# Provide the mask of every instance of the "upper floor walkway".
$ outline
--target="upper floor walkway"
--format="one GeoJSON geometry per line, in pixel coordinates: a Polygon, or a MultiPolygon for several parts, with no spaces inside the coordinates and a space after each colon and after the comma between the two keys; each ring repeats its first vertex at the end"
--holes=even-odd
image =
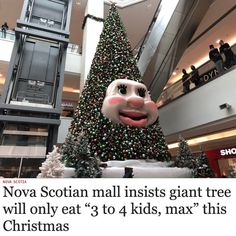
{"type": "MultiPolygon", "coordinates": [[[[81,48],[77,45],[73,44],[69,44],[67,50],[66,64],[65,68],[65,72],[79,74],[81,73],[81,48]]],[[[14,31],[8,30],[5,38],[1,31],[0,34],[0,48],[1,52],[0,57],[0,63],[1,61],[5,62],[9,62],[10,60],[11,55],[15,39],[15,35],[14,31]]]]}
{"type": "MultiPolygon", "coordinates": [[[[204,143],[210,141],[215,145],[224,144],[228,138],[235,143],[236,137],[236,94],[235,90],[236,86],[236,65],[230,69],[230,70],[219,76],[217,76],[210,80],[205,84],[197,88],[192,89],[189,93],[176,97],[164,105],[159,108],[160,123],[168,143],[175,143],[180,135],[187,139],[192,139],[191,145],[200,146],[204,143]],[[216,144],[212,142],[214,140],[218,140],[216,144]]],[[[204,147],[206,147],[205,143],[204,147]]]]}

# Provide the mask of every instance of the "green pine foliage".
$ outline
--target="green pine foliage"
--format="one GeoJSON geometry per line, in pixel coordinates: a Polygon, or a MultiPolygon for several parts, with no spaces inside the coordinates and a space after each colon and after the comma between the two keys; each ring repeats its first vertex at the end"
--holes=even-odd
{"type": "Polygon", "coordinates": [[[75,167],[77,163],[77,158],[75,150],[77,139],[74,134],[69,133],[65,141],[60,149],[61,157],[62,155],[62,160],[64,163],[66,167],[75,167]]]}
{"type": "Polygon", "coordinates": [[[204,151],[202,149],[198,156],[195,156],[192,154],[187,142],[184,138],[180,136],[179,139],[179,147],[177,155],[175,162],[175,166],[182,168],[187,168],[192,169],[193,177],[196,178],[210,178],[214,177],[214,174],[208,163],[208,159],[204,151]]]}
{"type": "Polygon", "coordinates": [[[214,176],[214,174],[212,170],[209,165],[207,156],[203,150],[201,150],[200,154],[196,158],[195,167],[194,165],[193,172],[193,176],[196,178],[213,178],[214,176]]]}
{"type": "MultiPolygon", "coordinates": [[[[116,79],[127,79],[134,80],[138,82],[142,82],[141,76],[132,53],[132,50],[117,10],[114,4],[111,7],[109,14],[104,23],[104,27],[100,37],[100,40],[92,63],[91,68],[82,93],[78,107],[76,111],[71,125],[69,137],[66,141],[70,146],[70,136],[76,138],[82,129],[86,134],[88,140],[92,156],[96,157],[103,161],[114,160],[137,159],[156,159],[160,161],[167,161],[171,158],[158,120],[152,125],[146,128],[141,128],[129,126],[125,126],[121,124],[114,124],[108,119],[103,116],[101,110],[107,87],[116,79]]],[[[69,156],[63,150],[63,157],[65,160],[69,156]]]]}
{"type": "Polygon", "coordinates": [[[99,166],[97,159],[91,156],[90,154],[88,140],[84,134],[85,133],[81,133],[79,136],[74,149],[74,154],[72,154],[76,157],[77,161],[75,166],[77,178],[96,178],[101,177],[102,173],[101,169],[99,166]]]}
{"type": "Polygon", "coordinates": [[[232,166],[230,166],[228,171],[229,173],[229,178],[236,178],[236,169],[232,166]]]}
{"type": "Polygon", "coordinates": [[[168,147],[166,143],[165,138],[162,131],[161,126],[160,128],[159,123],[156,123],[156,130],[154,130],[158,133],[157,138],[158,146],[157,144],[158,152],[158,161],[169,161],[171,160],[171,156],[168,150],[168,147]]]}
{"type": "Polygon", "coordinates": [[[182,137],[180,135],[179,140],[179,148],[177,154],[177,156],[175,162],[175,166],[182,168],[188,167],[187,168],[193,169],[195,165],[195,161],[196,161],[192,154],[188,144],[186,140],[182,137]]]}
{"type": "Polygon", "coordinates": [[[98,162],[96,158],[87,156],[89,157],[83,158],[85,157],[80,157],[77,164],[76,169],[76,176],[79,178],[98,178],[102,176],[102,171],[98,164],[98,162]]]}

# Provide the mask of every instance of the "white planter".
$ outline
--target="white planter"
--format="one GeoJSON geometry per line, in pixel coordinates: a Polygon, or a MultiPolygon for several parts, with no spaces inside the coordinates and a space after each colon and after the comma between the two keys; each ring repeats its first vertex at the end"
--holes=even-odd
{"type": "Polygon", "coordinates": [[[172,162],[160,162],[149,160],[129,160],[125,161],[107,161],[108,167],[103,169],[102,178],[123,178],[124,174],[124,171],[125,167],[129,167],[133,168],[133,178],[191,178],[192,176],[192,172],[190,169],[186,168],[169,167],[172,162]]]}
{"type": "Polygon", "coordinates": [[[76,172],[75,174],[75,168],[69,167],[65,167],[64,170],[63,177],[61,178],[71,178],[75,177],[76,172]]]}

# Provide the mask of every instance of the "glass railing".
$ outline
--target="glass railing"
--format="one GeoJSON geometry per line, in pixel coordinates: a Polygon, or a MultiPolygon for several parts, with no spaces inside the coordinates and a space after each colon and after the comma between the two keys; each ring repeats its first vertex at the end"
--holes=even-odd
{"type": "Polygon", "coordinates": [[[15,32],[11,30],[7,30],[6,33],[2,33],[4,32],[0,31],[0,37],[1,39],[5,39],[13,41],[15,40],[15,32]]]}
{"type": "MultiPolygon", "coordinates": [[[[203,86],[207,83],[219,77],[219,76],[213,62],[209,60],[205,63],[199,67],[197,68],[199,73],[199,79],[201,82],[199,86],[197,88],[191,81],[190,85],[190,89],[187,93],[188,93],[203,86]]],[[[176,82],[167,88],[163,90],[162,94],[160,96],[157,101],[158,108],[159,107],[166,105],[176,99],[186,94],[186,92],[184,94],[183,87],[183,83],[181,79],[176,82]]],[[[224,71],[220,76],[230,71],[236,67],[236,66],[234,66],[224,71]]],[[[232,45],[232,49],[236,54],[236,44],[232,45]]],[[[188,80],[191,80],[191,76],[189,76],[188,80]]]]}
{"type": "Polygon", "coordinates": [[[68,53],[79,54],[83,53],[82,52],[81,47],[78,45],[69,43],[67,50],[68,53]]]}
{"type": "MultiPolygon", "coordinates": [[[[67,52],[70,53],[77,54],[81,54],[82,52],[82,51],[80,46],[75,44],[69,43],[68,45],[67,52]]],[[[4,39],[14,41],[15,39],[15,32],[11,30],[8,30],[5,35],[1,30],[0,33],[0,39],[4,39]]]]}

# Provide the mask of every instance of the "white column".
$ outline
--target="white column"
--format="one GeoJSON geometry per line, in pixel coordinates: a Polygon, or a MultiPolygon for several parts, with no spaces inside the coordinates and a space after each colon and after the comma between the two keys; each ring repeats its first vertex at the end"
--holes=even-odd
{"type": "MultiPolygon", "coordinates": [[[[83,48],[82,57],[81,70],[80,91],[81,91],[87,78],[94,55],[95,54],[97,45],[99,41],[100,35],[102,31],[103,27],[103,22],[99,21],[97,21],[88,17],[84,28],[83,37],[83,43],[82,50],[83,48]]],[[[85,12],[85,18],[87,14],[89,14],[95,17],[103,18],[104,16],[104,0],[88,0],[85,12]]]]}

